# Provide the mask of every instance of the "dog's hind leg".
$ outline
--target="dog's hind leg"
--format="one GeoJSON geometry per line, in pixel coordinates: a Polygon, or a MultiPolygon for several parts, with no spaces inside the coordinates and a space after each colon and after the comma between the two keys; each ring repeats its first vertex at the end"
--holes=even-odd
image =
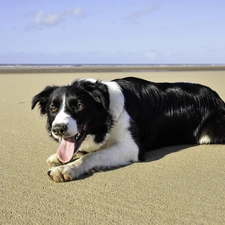
{"type": "Polygon", "coordinates": [[[197,139],[199,144],[220,144],[225,143],[225,109],[222,109],[220,110],[206,118],[204,122],[202,124],[198,131],[197,139]]]}

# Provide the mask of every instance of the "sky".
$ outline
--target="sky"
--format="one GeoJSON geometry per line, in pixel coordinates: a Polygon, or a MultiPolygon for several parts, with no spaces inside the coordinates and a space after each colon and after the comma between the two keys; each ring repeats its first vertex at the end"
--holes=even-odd
{"type": "Polygon", "coordinates": [[[0,64],[123,64],[225,64],[225,0],[219,0],[135,0],[0,0],[0,64]]]}

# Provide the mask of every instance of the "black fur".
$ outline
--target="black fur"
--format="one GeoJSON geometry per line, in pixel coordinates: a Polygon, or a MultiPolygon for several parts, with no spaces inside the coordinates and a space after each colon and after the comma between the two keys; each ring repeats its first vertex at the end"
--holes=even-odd
{"type": "Polygon", "coordinates": [[[125,107],[127,111],[136,125],[139,133],[139,141],[143,152],[170,145],[187,144],[198,144],[200,138],[207,134],[210,138],[212,143],[225,143],[225,105],[223,101],[216,92],[205,86],[199,84],[183,83],[155,83],[132,77],[128,78],[115,80],[121,87],[125,100],[125,107]]]}

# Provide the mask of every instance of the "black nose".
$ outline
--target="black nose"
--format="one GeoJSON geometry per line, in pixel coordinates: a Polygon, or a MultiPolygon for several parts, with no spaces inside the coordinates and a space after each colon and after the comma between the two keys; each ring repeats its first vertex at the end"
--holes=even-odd
{"type": "Polygon", "coordinates": [[[52,127],[52,131],[55,135],[62,136],[66,133],[67,129],[67,125],[65,124],[56,124],[52,127]]]}

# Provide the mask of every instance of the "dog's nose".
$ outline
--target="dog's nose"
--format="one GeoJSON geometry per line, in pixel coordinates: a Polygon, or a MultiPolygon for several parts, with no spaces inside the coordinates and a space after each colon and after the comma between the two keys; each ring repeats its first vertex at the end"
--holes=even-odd
{"type": "Polygon", "coordinates": [[[67,125],[65,124],[56,124],[52,127],[52,131],[55,135],[62,136],[66,133],[67,129],[67,125]]]}

